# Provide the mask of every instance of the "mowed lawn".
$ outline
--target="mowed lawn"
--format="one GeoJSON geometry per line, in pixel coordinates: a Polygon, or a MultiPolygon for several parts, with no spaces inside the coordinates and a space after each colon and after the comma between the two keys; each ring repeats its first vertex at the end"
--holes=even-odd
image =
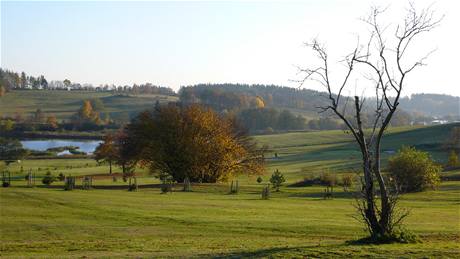
{"type": "MultiPolygon", "coordinates": [[[[180,192],[181,186],[176,186],[173,194],[161,194],[158,186],[151,188],[140,188],[138,192],[129,192],[125,189],[100,189],[64,191],[61,182],[53,183],[52,188],[44,188],[38,179],[36,188],[27,188],[23,176],[31,168],[39,178],[49,169],[55,176],[59,172],[69,175],[107,174],[107,166],[97,166],[93,159],[78,159],[26,160],[22,162],[23,170],[21,174],[19,164],[14,164],[10,167],[14,180],[11,188],[0,188],[0,257],[5,258],[64,258],[68,257],[107,258],[194,257],[198,258],[215,257],[257,257],[302,258],[306,257],[429,258],[458,258],[460,254],[460,181],[444,181],[438,190],[402,195],[400,206],[410,210],[405,227],[420,236],[421,244],[354,245],[347,242],[366,236],[363,225],[353,218],[356,214],[353,195],[336,186],[333,199],[323,200],[324,186],[297,187],[287,187],[306,176],[327,171],[338,174],[359,167],[359,154],[349,136],[340,131],[323,132],[293,133],[256,137],[261,143],[269,145],[273,153],[267,156],[268,162],[263,184],[257,184],[254,177],[243,176],[238,178],[241,188],[238,195],[229,195],[229,183],[193,185],[193,192],[180,192]],[[288,180],[279,193],[273,192],[271,200],[261,200],[261,190],[275,168],[281,170],[288,180]]],[[[446,152],[439,148],[453,124],[435,127],[403,128],[391,129],[384,141],[384,150],[397,150],[402,144],[415,145],[430,152],[437,161],[445,162],[446,152]]],[[[109,178],[93,180],[96,186],[127,186],[120,178],[116,183],[109,178]]],[[[140,170],[139,184],[154,184],[159,182],[144,170],[140,170]]],[[[459,170],[442,174],[459,175],[459,170]]]]}
{"type": "Polygon", "coordinates": [[[361,225],[352,217],[355,213],[352,195],[337,193],[337,197],[331,200],[325,200],[321,197],[322,187],[285,188],[279,193],[275,193],[270,200],[261,200],[258,186],[246,189],[236,196],[215,191],[215,188],[197,187],[192,193],[176,192],[161,195],[159,189],[142,189],[136,193],[123,190],[85,190],[65,191],[58,189],[13,187],[1,189],[1,254],[3,258],[16,257],[102,257],[259,257],[267,256],[280,257],[310,256],[314,257],[355,256],[388,258],[393,257],[409,258],[414,257],[459,257],[459,222],[460,182],[445,182],[439,190],[403,196],[401,206],[410,208],[411,213],[407,221],[407,228],[420,235],[423,243],[413,244],[368,245],[350,245],[345,242],[365,236],[361,225]]]}

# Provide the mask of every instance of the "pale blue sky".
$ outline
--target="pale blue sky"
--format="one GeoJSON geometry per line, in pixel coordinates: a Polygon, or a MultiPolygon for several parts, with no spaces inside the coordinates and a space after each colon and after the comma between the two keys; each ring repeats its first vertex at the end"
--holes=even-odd
{"type": "MultiPolygon", "coordinates": [[[[332,54],[336,54],[337,60],[347,53],[355,43],[359,16],[364,16],[375,1],[355,0],[335,0],[337,1],[271,2],[106,2],[1,2],[1,67],[36,75],[43,74],[50,80],[62,80],[66,78],[76,82],[97,84],[106,83],[119,85],[149,82],[178,89],[180,85],[213,82],[267,83],[296,86],[288,80],[297,78],[295,65],[311,65],[311,57],[301,43],[317,36],[327,42],[332,54]]],[[[439,48],[428,62],[428,66],[413,74],[405,95],[416,92],[428,92],[460,95],[460,87],[457,79],[460,41],[457,35],[460,14],[456,1],[441,0],[434,4],[438,11],[447,15],[441,27],[423,41],[426,46],[421,46],[421,50],[428,51],[434,48],[439,48]]],[[[381,5],[390,5],[396,12],[390,14],[395,16],[405,5],[404,1],[376,1],[381,5]]],[[[422,7],[433,2],[422,0],[415,3],[422,7]]]]}

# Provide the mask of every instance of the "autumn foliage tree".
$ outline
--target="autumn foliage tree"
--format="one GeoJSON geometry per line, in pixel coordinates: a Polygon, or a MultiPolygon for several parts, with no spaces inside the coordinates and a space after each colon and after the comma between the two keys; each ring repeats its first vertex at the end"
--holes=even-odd
{"type": "Polygon", "coordinates": [[[193,182],[207,182],[212,183],[226,180],[238,174],[260,174],[264,169],[263,150],[257,147],[255,142],[241,129],[233,119],[226,117],[221,117],[211,109],[196,105],[181,107],[174,104],[157,107],[152,111],[146,111],[137,116],[126,128],[127,139],[126,146],[130,147],[129,150],[135,150],[136,156],[142,165],[147,167],[154,173],[158,175],[168,175],[178,182],[182,182],[186,178],[193,182]]]}
{"type": "Polygon", "coordinates": [[[49,127],[54,130],[58,128],[58,122],[56,116],[52,115],[47,117],[46,122],[49,127]]]}
{"type": "Polygon", "coordinates": [[[84,100],[81,107],[80,108],[73,117],[72,119],[72,123],[76,126],[81,128],[82,129],[93,129],[99,125],[100,125],[102,121],[101,121],[100,117],[99,112],[95,111],[90,100],[84,100]]]}
{"type": "Polygon", "coordinates": [[[91,121],[95,122],[99,120],[99,114],[95,111],[94,111],[90,100],[84,100],[82,105],[78,112],[78,117],[82,120],[87,121],[91,121]]]}
{"type": "Polygon", "coordinates": [[[94,152],[94,157],[96,161],[101,162],[107,162],[109,165],[109,174],[112,174],[112,165],[114,161],[116,161],[119,155],[118,149],[115,143],[115,135],[111,134],[107,134],[109,135],[104,136],[103,142],[98,145],[94,152]]]}

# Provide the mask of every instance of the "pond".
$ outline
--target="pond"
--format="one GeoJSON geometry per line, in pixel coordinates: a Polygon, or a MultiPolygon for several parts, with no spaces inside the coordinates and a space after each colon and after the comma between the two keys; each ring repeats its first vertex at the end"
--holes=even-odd
{"type": "MultiPolygon", "coordinates": [[[[41,151],[45,151],[50,148],[73,146],[78,147],[78,151],[81,151],[89,154],[93,153],[96,148],[102,141],[98,140],[75,140],[53,139],[48,139],[46,140],[22,140],[21,142],[24,148],[32,150],[41,151]]],[[[68,154],[69,152],[64,151],[58,154],[59,155],[68,154]]]]}

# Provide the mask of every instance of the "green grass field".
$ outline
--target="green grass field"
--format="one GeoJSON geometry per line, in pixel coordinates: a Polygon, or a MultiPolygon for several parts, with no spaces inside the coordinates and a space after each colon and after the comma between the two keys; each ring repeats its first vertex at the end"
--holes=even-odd
{"type": "Polygon", "coordinates": [[[13,90],[0,99],[0,115],[8,116],[13,116],[18,112],[26,116],[40,108],[44,112],[48,114],[53,114],[59,119],[69,119],[81,106],[83,100],[94,98],[100,98],[105,107],[104,112],[110,113],[113,117],[121,113],[125,113],[138,112],[152,107],[157,99],[161,102],[174,101],[177,99],[176,97],[157,95],[123,96],[112,95],[110,92],[84,91],[64,91],[28,90],[13,90]]]}
{"type": "MultiPolygon", "coordinates": [[[[94,258],[149,258],[153,257],[238,258],[242,257],[257,258],[263,257],[286,258],[332,258],[336,257],[365,258],[458,258],[460,254],[460,181],[444,181],[438,190],[402,195],[401,206],[410,209],[411,213],[406,222],[406,227],[420,236],[421,242],[414,244],[353,245],[346,242],[366,236],[362,225],[353,218],[355,212],[353,195],[337,187],[332,200],[322,199],[324,187],[318,186],[294,188],[286,186],[306,176],[327,171],[338,174],[359,167],[359,155],[350,137],[341,131],[327,131],[258,136],[259,142],[269,145],[278,158],[268,157],[267,171],[263,178],[265,183],[275,167],[284,173],[288,181],[279,193],[273,192],[271,200],[260,200],[260,194],[263,184],[257,184],[254,177],[240,176],[239,180],[241,187],[240,194],[228,195],[229,183],[194,185],[191,193],[181,192],[178,185],[172,194],[160,194],[159,188],[140,188],[138,192],[128,192],[120,178],[115,184],[110,178],[94,180],[95,189],[85,190],[63,191],[61,182],[53,183],[54,188],[45,188],[39,184],[34,188],[27,188],[20,169],[21,164],[24,171],[31,169],[40,177],[49,169],[55,176],[59,172],[75,175],[102,174],[108,171],[107,166],[99,166],[91,159],[77,159],[26,160],[19,164],[10,165],[13,175],[12,188],[0,188],[1,227],[0,240],[0,254],[2,258],[73,258],[77,257],[94,258]],[[116,185],[122,189],[103,188],[116,185]]],[[[416,146],[430,152],[438,162],[444,162],[447,155],[440,147],[453,124],[433,127],[391,129],[384,140],[384,150],[396,150],[403,144],[416,146]]],[[[139,170],[139,184],[153,184],[159,182],[143,170],[139,170]]],[[[442,174],[456,175],[460,174],[458,170],[442,174]]]]}

